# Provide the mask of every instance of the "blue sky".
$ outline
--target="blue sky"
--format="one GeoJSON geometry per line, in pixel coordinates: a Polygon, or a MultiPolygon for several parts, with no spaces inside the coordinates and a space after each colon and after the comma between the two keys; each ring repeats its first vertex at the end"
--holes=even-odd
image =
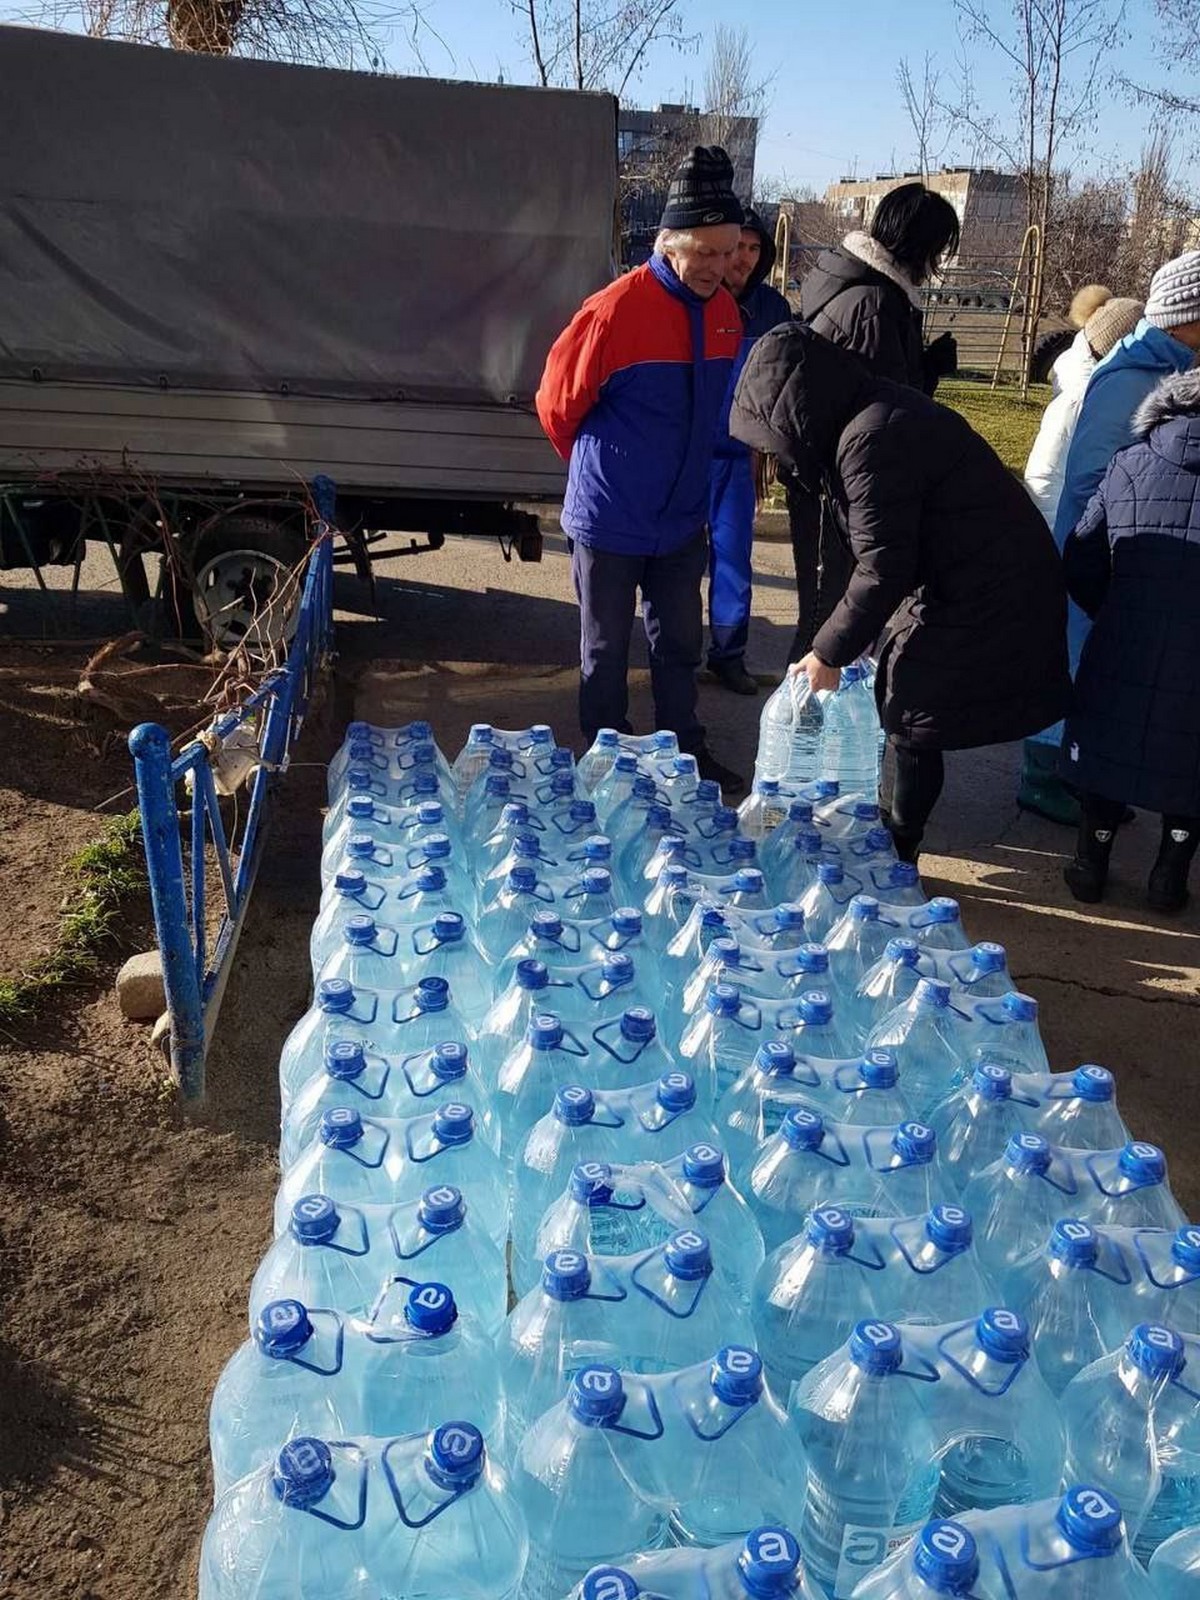
{"type": "MultiPolygon", "coordinates": [[[[774,72],[769,113],[759,149],[758,171],[818,189],[852,169],[863,175],[913,165],[913,139],[894,80],[898,58],[907,54],[917,67],[928,50],[949,79],[959,49],[951,0],[742,0],[683,0],[682,10],[695,43],[685,51],[660,46],[635,85],[631,98],[643,106],[700,94],[711,31],[722,20],[747,27],[757,68],[764,77],[774,72]]],[[[428,30],[422,34],[425,62],[434,75],[532,81],[521,20],[507,0],[420,0],[431,28],[445,41],[445,48],[428,30]]],[[[1114,88],[1105,88],[1096,120],[1066,158],[1078,173],[1122,170],[1136,160],[1150,114],[1114,88]]],[[[1133,79],[1162,80],[1153,49],[1153,0],[1129,0],[1126,39],[1119,53],[1120,69],[1133,79]]],[[[996,115],[1017,114],[1003,66],[977,45],[970,50],[978,100],[996,115]]],[[[395,35],[389,55],[394,70],[413,70],[414,61],[402,34],[395,35]]],[[[1175,152],[1181,178],[1200,186],[1196,163],[1182,147],[1175,152]]],[[[945,150],[946,162],[972,158],[967,140],[945,150]]],[[[1007,0],[991,0],[990,8],[1000,15],[1007,0]]]]}

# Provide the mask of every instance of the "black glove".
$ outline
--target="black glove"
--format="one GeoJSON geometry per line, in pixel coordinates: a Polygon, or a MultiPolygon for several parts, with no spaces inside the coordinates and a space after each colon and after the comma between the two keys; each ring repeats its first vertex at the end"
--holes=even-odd
{"type": "Polygon", "coordinates": [[[952,374],[958,369],[958,349],[956,340],[950,332],[945,332],[929,344],[924,351],[922,361],[925,386],[928,392],[932,392],[939,380],[952,374]]]}

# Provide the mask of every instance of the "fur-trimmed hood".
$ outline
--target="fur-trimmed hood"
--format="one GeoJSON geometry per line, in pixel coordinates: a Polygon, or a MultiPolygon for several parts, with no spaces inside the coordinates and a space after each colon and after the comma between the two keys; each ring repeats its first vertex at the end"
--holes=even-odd
{"type": "Polygon", "coordinates": [[[919,309],[922,303],[920,290],[888,251],[871,235],[864,231],[856,230],[846,235],[842,242],[842,250],[888,279],[903,291],[912,304],[919,309]]]}
{"type": "Polygon", "coordinates": [[[1141,404],[1134,415],[1133,430],[1135,438],[1145,438],[1157,427],[1179,417],[1200,416],[1200,368],[1193,368],[1165,377],[1141,404]]]}

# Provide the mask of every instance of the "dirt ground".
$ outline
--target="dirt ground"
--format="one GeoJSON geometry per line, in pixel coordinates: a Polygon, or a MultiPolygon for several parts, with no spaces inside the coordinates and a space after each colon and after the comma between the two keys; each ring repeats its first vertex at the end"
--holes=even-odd
{"type": "MultiPolygon", "coordinates": [[[[309,724],[279,807],[209,1058],[207,1101],[185,1112],[176,1104],[143,1029],[120,1019],[106,975],[0,1046],[0,1594],[4,1600],[181,1600],[193,1594],[196,1548],[210,1503],[205,1414],[214,1380],[245,1333],[246,1289],[268,1237],[278,1132],[277,1061],[282,1040],[308,1000],[307,939],[316,904],[323,765],[352,711],[389,721],[429,714],[449,749],[476,718],[511,725],[544,717],[572,735],[576,622],[563,549],[552,540],[541,567],[505,566],[495,548],[454,539],[439,556],[387,564],[373,599],[349,577],[338,576],[340,670],[335,687],[309,724]]],[[[1059,877],[1067,835],[1015,812],[1015,750],[1004,749],[955,758],[923,867],[930,889],[959,896],[971,936],[1005,941],[1016,978],[1043,1003],[1043,1032],[1056,1069],[1098,1059],[1117,1071],[1123,1112],[1137,1134],[1166,1144],[1175,1192],[1193,1216],[1200,1210],[1200,1142],[1190,1116],[1200,1015],[1200,911],[1171,922],[1145,912],[1139,890],[1154,842],[1145,818],[1120,843],[1111,902],[1086,914],[1068,899],[1059,877]]],[[[51,935],[57,863],[96,829],[92,807],[130,782],[123,742],[73,720],[69,693],[75,659],[0,646],[0,973],[51,935]]],[[[795,605],[787,546],[763,540],[757,551],[753,664],[776,673],[785,662],[795,605]]],[[[749,767],[760,707],[705,686],[701,702],[720,755],[749,767]]],[[[109,591],[84,587],[81,610],[92,633],[125,626],[109,591]]],[[[0,604],[0,629],[37,633],[41,614],[25,593],[8,591],[0,604]]],[[[148,945],[148,908],[135,906],[111,971],[125,952],[148,945]]],[[[648,722],[645,673],[637,673],[634,705],[648,722]]]]}

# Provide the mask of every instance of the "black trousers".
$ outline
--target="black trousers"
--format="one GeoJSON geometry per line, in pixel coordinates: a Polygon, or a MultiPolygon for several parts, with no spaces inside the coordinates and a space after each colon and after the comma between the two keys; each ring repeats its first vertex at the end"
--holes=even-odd
{"type": "Polygon", "coordinates": [[[788,487],[786,494],[797,589],[798,619],[790,656],[791,661],[800,660],[810,652],[816,634],[844,595],[853,564],[850,553],[837,527],[831,510],[823,496],[813,496],[796,487],[788,487]]]}
{"type": "Polygon", "coordinates": [[[944,757],[941,750],[918,748],[900,742],[893,736],[888,736],[894,759],[894,779],[891,803],[891,827],[899,852],[904,856],[905,846],[914,851],[923,836],[927,822],[941,794],[944,784],[944,757]]]}

